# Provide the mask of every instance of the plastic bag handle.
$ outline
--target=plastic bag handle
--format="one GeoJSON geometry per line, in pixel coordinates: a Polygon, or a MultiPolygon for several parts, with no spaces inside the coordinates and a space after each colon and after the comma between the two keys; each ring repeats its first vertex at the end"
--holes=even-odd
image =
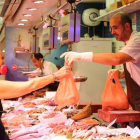
{"type": "Polygon", "coordinates": [[[113,73],[112,71],[109,75],[111,76],[111,74],[113,78],[112,81],[113,83],[119,85],[120,88],[121,85],[119,79],[115,71],[113,73]],[[114,81],[113,82],[113,80],[114,80],[114,81]]]}
{"type": "Polygon", "coordinates": [[[115,85],[116,84],[115,79],[112,79],[112,81],[115,85]]]}
{"type": "MultiPolygon", "coordinates": [[[[68,62],[65,61],[65,64],[63,65],[68,66],[68,62]]],[[[72,68],[73,62],[70,64],[70,68],[72,68]]]]}

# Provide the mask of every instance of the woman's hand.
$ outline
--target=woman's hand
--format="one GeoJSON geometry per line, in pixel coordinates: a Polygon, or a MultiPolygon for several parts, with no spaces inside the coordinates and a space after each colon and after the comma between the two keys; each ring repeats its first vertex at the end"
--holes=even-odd
{"type": "Polygon", "coordinates": [[[70,66],[64,66],[56,72],[54,73],[57,78],[59,79],[63,78],[63,77],[68,75],[70,72],[70,66]]]}

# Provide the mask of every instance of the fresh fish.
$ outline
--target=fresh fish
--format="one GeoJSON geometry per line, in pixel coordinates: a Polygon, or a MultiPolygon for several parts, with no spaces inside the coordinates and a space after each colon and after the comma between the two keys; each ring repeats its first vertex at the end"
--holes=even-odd
{"type": "Polygon", "coordinates": [[[74,129],[72,135],[72,137],[75,137],[77,132],[77,129],[74,129]]]}
{"type": "Polygon", "coordinates": [[[82,130],[82,131],[76,134],[75,138],[77,138],[84,137],[86,132],[88,131],[86,130],[82,130]]]}
{"type": "Polygon", "coordinates": [[[104,135],[105,131],[106,129],[107,131],[107,127],[101,126],[95,126],[96,130],[97,128],[97,133],[102,134],[103,133],[104,135]]]}
{"type": "Polygon", "coordinates": [[[34,133],[36,134],[31,134],[23,135],[19,137],[18,137],[15,139],[13,140],[24,140],[34,138],[38,138],[42,136],[43,136],[43,135],[39,133],[34,133]]]}
{"type": "Polygon", "coordinates": [[[83,140],[85,140],[88,136],[92,135],[93,131],[92,130],[88,130],[85,134],[85,136],[83,140]]]}
{"type": "Polygon", "coordinates": [[[30,131],[24,131],[20,132],[22,131],[19,132],[19,131],[10,136],[10,139],[14,139],[20,136],[34,133],[38,133],[38,131],[34,130],[30,131]]]}
{"type": "Polygon", "coordinates": [[[91,129],[93,133],[96,133],[97,131],[95,127],[94,127],[91,129]]]}

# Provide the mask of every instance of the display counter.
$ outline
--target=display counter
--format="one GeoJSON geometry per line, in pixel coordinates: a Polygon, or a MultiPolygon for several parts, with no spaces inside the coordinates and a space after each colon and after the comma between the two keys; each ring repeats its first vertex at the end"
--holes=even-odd
{"type": "MultiPolygon", "coordinates": [[[[10,138],[10,140],[19,140],[24,139],[29,140],[27,139],[34,140],[60,140],[58,139],[65,140],[78,140],[82,139],[87,140],[113,140],[109,138],[117,139],[121,137],[123,138],[127,138],[131,134],[127,134],[127,129],[110,129],[113,123],[112,123],[107,126],[106,126],[96,118],[95,117],[93,112],[97,113],[98,107],[100,112],[101,106],[102,105],[87,103],[89,104],[83,103],[79,103],[79,106],[77,110],[74,110],[73,114],[74,116],[78,115],[78,118],[82,116],[83,117],[84,115],[84,119],[77,120],[73,117],[68,117],[68,112],[63,111],[60,107],[58,111],[58,106],[56,106],[52,100],[45,98],[39,98],[35,99],[32,97],[28,98],[27,96],[26,99],[23,99],[18,101],[4,100],[2,102],[4,110],[8,113],[3,114],[2,119],[2,121],[8,134],[10,138]],[[90,106],[91,114],[87,113],[87,109],[89,109],[90,106]],[[85,113],[89,114],[86,118],[85,113]],[[78,111],[78,113],[74,114],[75,111],[78,111]],[[74,120],[70,118],[74,118],[75,120],[74,120]],[[82,112],[83,114],[79,113],[82,112]]],[[[133,132],[133,128],[130,128],[132,131],[133,132]]],[[[108,117],[107,115],[107,119],[109,119],[108,117]]]]}

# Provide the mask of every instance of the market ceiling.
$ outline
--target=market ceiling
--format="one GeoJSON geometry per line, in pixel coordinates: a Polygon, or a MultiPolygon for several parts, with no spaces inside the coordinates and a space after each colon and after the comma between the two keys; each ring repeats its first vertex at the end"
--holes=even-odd
{"type": "Polygon", "coordinates": [[[0,14],[1,12],[1,11],[3,7],[5,0],[0,0],[0,14]]]}
{"type": "MultiPolygon", "coordinates": [[[[3,17],[6,24],[6,26],[20,26],[17,24],[21,23],[21,26],[33,27],[33,25],[37,25],[39,23],[50,14],[56,10],[58,6],[58,1],[61,2],[61,5],[65,4],[68,1],[66,0],[42,0],[42,2],[40,3],[35,2],[38,0],[0,0],[0,3],[2,6],[4,2],[4,6],[3,7],[1,6],[0,8],[2,9],[1,12],[1,16],[3,17]]],[[[105,2],[105,0],[82,0],[82,2],[105,2]]]]}

